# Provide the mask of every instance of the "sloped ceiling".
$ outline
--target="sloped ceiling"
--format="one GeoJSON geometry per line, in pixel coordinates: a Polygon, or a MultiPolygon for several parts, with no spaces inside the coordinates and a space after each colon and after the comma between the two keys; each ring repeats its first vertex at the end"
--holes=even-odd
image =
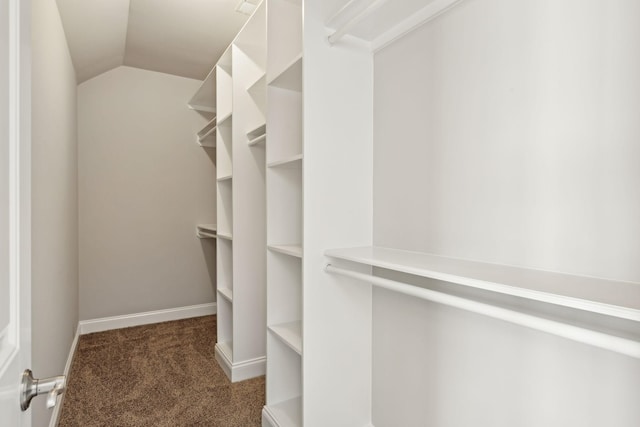
{"type": "Polygon", "coordinates": [[[248,17],[235,10],[241,0],[57,0],[58,7],[76,72],[78,84],[116,67],[124,65],[202,80],[231,42],[248,17]]]}

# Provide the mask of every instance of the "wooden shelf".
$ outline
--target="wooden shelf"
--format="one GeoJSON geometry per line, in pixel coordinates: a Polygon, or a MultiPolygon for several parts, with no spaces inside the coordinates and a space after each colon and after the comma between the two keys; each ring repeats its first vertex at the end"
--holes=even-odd
{"type": "Polygon", "coordinates": [[[302,246],[298,245],[268,245],[268,249],[272,251],[299,258],[302,258],[303,254],[302,246]]]}
{"type": "Polygon", "coordinates": [[[277,75],[267,83],[271,86],[277,87],[298,92],[302,90],[302,54],[300,54],[277,75]]]}
{"type": "Polygon", "coordinates": [[[257,145],[266,141],[266,134],[263,134],[251,140],[249,140],[248,144],[249,146],[253,146],[257,145]]]}
{"type": "Polygon", "coordinates": [[[217,229],[215,224],[200,224],[196,226],[196,234],[198,238],[203,238],[205,239],[210,238],[214,238],[215,240],[217,233],[217,229]]]}
{"type": "Polygon", "coordinates": [[[284,167],[288,166],[291,167],[300,168],[302,165],[303,154],[298,154],[285,159],[280,160],[271,162],[266,165],[270,168],[280,167],[284,167]]]}
{"type": "Polygon", "coordinates": [[[463,0],[435,0],[427,2],[408,0],[351,0],[326,22],[326,26],[335,30],[329,37],[330,44],[338,43],[344,35],[349,35],[365,42],[371,50],[376,51],[423,24],[439,16],[463,0]]]}
{"type": "Polygon", "coordinates": [[[351,248],[326,250],[325,255],[330,257],[456,284],[499,293],[624,319],[640,322],[640,283],[624,282],[502,265],[478,262],[402,250],[377,247],[351,248]]]}
{"type": "Polygon", "coordinates": [[[285,344],[299,355],[302,355],[302,327],[301,322],[292,322],[269,326],[268,329],[285,344]]]}
{"type": "Polygon", "coordinates": [[[232,289],[226,288],[219,288],[217,291],[221,296],[231,303],[233,302],[233,293],[232,289]]]}
{"type": "Polygon", "coordinates": [[[197,134],[197,135],[199,139],[203,139],[212,133],[212,131],[215,131],[216,125],[216,116],[214,116],[197,134]]]}
{"type": "Polygon", "coordinates": [[[188,107],[194,110],[207,113],[215,113],[216,111],[215,104],[216,106],[216,77],[215,66],[209,73],[203,81],[201,85],[188,103],[188,107]]]}
{"type": "Polygon", "coordinates": [[[227,120],[231,119],[231,118],[233,114],[231,113],[229,113],[224,116],[220,118],[217,122],[217,126],[221,126],[226,124],[227,120]]]}
{"type": "Polygon", "coordinates": [[[301,396],[275,404],[266,406],[265,405],[264,410],[266,412],[267,416],[271,418],[270,422],[275,422],[274,426],[285,427],[298,427],[302,426],[302,401],[301,396]]]}
{"type": "Polygon", "coordinates": [[[250,131],[246,135],[249,140],[247,145],[253,146],[265,141],[266,139],[266,123],[261,124],[261,125],[250,131]]]}
{"type": "Polygon", "coordinates": [[[224,232],[218,232],[217,235],[218,238],[226,240],[231,241],[233,240],[232,235],[224,232]]]}

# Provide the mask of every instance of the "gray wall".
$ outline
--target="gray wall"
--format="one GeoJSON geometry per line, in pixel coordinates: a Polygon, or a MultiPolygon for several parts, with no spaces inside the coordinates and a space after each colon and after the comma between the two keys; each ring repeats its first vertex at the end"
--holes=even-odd
{"type": "MultiPolygon", "coordinates": [[[[640,282],[640,193],[636,187],[640,179],[640,120],[640,3],[631,0],[597,1],[466,0],[453,10],[375,54],[374,244],[469,259],[640,282]]],[[[597,426],[601,425],[632,426],[640,424],[640,407],[632,400],[640,394],[640,362],[536,332],[379,290],[374,293],[373,416],[375,426],[597,426]]]]}
{"type": "Polygon", "coordinates": [[[212,240],[202,241],[195,237],[196,223],[214,223],[216,216],[214,150],[205,150],[195,144],[195,134],[207,121],[185,105],[200,85],[199,81],[128,67],[119,67],[81,84],[78,88],[80,264],[80,316],[82,320],[200,304],[215,301],[215,245],[212,240]]]}
{"type": "MultiPolygon", "coordinates": [[[[76,329],[78,318],[77,138],[76,115],[76,87],[75,74],[55,1],[49,0],[32,0],[32,229],[32,306],[33,348],[32,368],[37,378],[62,374],[76,329]]],[[[32,404],[34,426],[47,426],[52,411],[45,409],[45,399],[35,399],[32,404]]]]}

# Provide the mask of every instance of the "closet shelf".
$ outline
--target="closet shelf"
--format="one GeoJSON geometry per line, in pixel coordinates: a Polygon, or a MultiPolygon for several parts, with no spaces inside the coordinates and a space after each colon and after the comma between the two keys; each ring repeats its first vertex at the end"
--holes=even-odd
{"type": "Polygon", "coordinates": [[[188,104],[188,107],[193,110],[202,112],[207,113],[216,113],[216,109],[212,106],[207,106],[203,105],[193,104],[189,103],[191,104],[188,104]]]}
{"type": "Polygon", "coordinates": [[[272,251],[299,258],[302,258],[303,254],[302,246],[298,245],[268,245],[268,249],[272,251]]]}
{"type": "Polygon", "coordinates": [[[216,72],[214,67],[209,73],[203,81],[201,85],[188,103],[188,107],[194,110],[203,112],[212,113],[216,113],[216,72]]]}
{"type": "Polygon", "coordinates": [[[576,309],[608,316],[640,322],[640,283],[624,282],[502,265],[478,262],[402,250],[378,247],[360,247],[328,250],[324,254],[329,257],[419,276],[470,287],[576,309]]]}
{"type": "Polygon", "coordinates": [[[227,125],[226,124],[227,120],[231,119],[232,115],[233,115],[231,111],[230,113],[229,113],[222,117],[217,121],[217,126],[227,125]]]}
{"type": "Polygon", "coordinates": [[[302,53],[298,54],[292,62],[284,68],[285,69],[271,79],[268,83],[271,86],[299,92],[302,90],[302,53]]]}
{"type": "Polygon", "coordinates": [[[266,134],[263,134],[253,139],[249,140],[248,145],[250,146],[254,146],[266,141],[266,134]]]}
{"type": "Polygon", "coordinates": [[[217,235],[218,238],[226,240],[231,241],[233,240],[232,236],[230,233],[222,232],[218,232],[217,235]]]}
{"type": "Polygon", "coordinates": [[[228,174],[217,178],[218,183],[219,182],[228,181],[232,180],[233,175],[232,174],[228,174]]]}
{"type": "Polygon", "coordinates": [[[221,296],[231,303],[233,302],[233,290],[225,287],[221,287],[223,288],[219,288],[217,291],[221,296]]]}
{"type": "Polygon", "coordinates": [[[268,331],[269,330],[286,345],[298,354],[302,356],[302,326],[300,321],[268,326],[268,331]]]}
{"type": "Polygon", "coordinates": [[[249,140],[248,145],[252,146],[260,143],[266,141],[266,123],[261,124],[261,125],[250,131],[246,135],[249,140]]]}
{"type": "Polygon", "coordinates": [[[272,424],[281,427],[298,427],[302,426],[302,400],[301,396],[272,405],[268,405],[263,408],[267,416],[271,418],[272,424]]]}
{"type": "Polygon", "coordinates": [[[215,224],[200,224],[196,226],[196,233],[197,237],[202,239],[213,238],[215,239],[217,234],[217,229],[215,224]]]}
{"type": "Polygon", "coordinates": [[[197,134],[197,135],[199,139],[203,139],[205,138],[213,132],[211,131],[215,131],[216,125],[216,116],[214,116],[197,134]]]}
{"type": "Polygon", "coordinates": [[[406,34],[421,25],[439,16],[463,0],[433,0],[429,2],[418,2],[411,0],[351,0],[326,22],[326,26],[334,30],[328,37],[330,44],[338,43],[345,35],[350,35],[366,42],[371,50],[375,51],[385,46],[394,40],[406,34]]]}
{"type": "Polygon", "coordinates": [[[303,154],[298,154],[281,160],[270,162],[266,165],[270,168],[283,167],[301,168],[302,164],[303,154]]]}

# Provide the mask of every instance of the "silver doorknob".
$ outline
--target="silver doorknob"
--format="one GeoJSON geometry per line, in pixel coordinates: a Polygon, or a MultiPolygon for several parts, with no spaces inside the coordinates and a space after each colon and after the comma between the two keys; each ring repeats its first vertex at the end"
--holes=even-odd
{"type": "Polygon", "coordinates": [[[20,403],[22,411],[28,410],[33,397],[47,393],[47,399],[46,404],[47,408],[51,408],[55,406],[57,396],[65,391],[66,385],[66,376],[59,376],[42,379],[35,379],[32,374],[31,370],[27,369],[23,372],[22,376],[20,392],[20,403]]]}

